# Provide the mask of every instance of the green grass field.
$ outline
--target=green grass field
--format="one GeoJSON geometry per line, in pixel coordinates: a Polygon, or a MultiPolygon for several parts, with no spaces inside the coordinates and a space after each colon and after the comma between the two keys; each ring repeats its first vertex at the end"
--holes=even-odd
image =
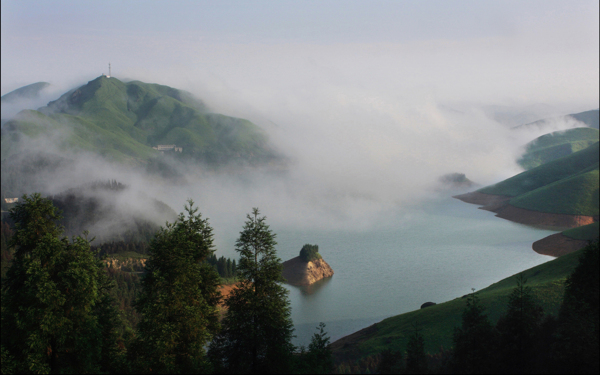
{"type": "Polygon", "coordinates": [[[599,205],[599,171],[598,162],[596,165],[575,175],[552,183],[514,198],[510,200],[510,204],[514,206],[530,210],[552,213],[577,215],[596,216],[600,214],[599,205]]]}
{"type": "MultiPolygon", "coordinates": [[[[438,352],[441,347],[448,348],[452,347],[452,335],[455,327],[460,325],[466,298],[459,297],[450,301],[433,306],[388,318],[377,324],[376,329],[365,335],[357,342],[358,352],[355,348],[341,349],[342,354],[347,349],[355,359],[379,353],[384,349],[405,350],[409,336],[412,334],[414,324],[421,328],[425,340],[426,350],[431,353],[438,352]]],[[[569,254],[524,271],[523,274],[528,281],[526,285],[532,288],[536,297],[544,308],[545,313],[557,315],[561,303],[564,289],[564,281],[577,265],[581,250],[569,254]]],[[[486,310],[491,321],[495,323],[505,311],[509,295],[516,284],[517,275],[513,275],[486,288],[476,292],[486,310]]]]}

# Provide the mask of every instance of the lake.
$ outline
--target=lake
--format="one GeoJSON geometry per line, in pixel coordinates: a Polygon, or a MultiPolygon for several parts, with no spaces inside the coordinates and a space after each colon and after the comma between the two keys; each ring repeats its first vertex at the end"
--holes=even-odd
{"type": "Polygon", "coordinates": [[[418,309],[422,303],[430,301],[439,303],[467,294],[474,288],[478,290],[511,275],[553,259],[536,253],[531,248],[531,243],[556,232],[528,227],[498,218],[492,213],[449,197],[437,197],[414,207],[400,210],[395,218],[386,217],[380,224],[363,231],[321,229],[299,230],[292,228],[278,228],[275,223],[269,223],[277,236],[279,257],[284,261],[296,256],[305,243],[318,244],[320,253],[335,271],[334,276],[307,287],[285,286],[289,290],[296,337],[293,343],[307,345],[319,322],[324,322],[332,342],[390,316],[418,309]]]}

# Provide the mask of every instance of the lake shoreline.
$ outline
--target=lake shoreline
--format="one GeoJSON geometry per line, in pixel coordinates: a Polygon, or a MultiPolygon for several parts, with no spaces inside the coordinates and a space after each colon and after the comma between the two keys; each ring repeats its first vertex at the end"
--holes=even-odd
{"type": "Polygon", "coordinates": [[[557,233],[536,241],[532,245],[533,250],[542,255],[546,255],[555,257],[559,257],[576,251],[586,246],[589,241],[574,239],[566,236],[561,233],[557,233]]]}
{"type": "MultiPolygon", "coordinates": [[[[506,196],[486,194],[475,191],[473,192],[454,196],[452,197],[468,203],[480,205],[479,209],[495,212],[497,217],[521,224],[532,226],[537,228],[561,231],[586,225],[598,221],[598,217],[579,215],[555,214],[529,210],[513,206],[509,204],[511,197],[506,196]]],[[[532,249],[539,254],[557,257],[573,252],[585,246],[587,241],[573,239],[563,235],[562,233],[557,233],[536,241],[532,245],[532,249]]]]}
{"type": "Polygon", "coordinates": [[[511,197],[506,196],[481,193],[478,191],[454,196],[452,197],[468,203],[480,205],[479,209],[490,211],[496,213],[496,216],[511,221],[544,229],[555,230],[564,230],[590,224],[598,220],[592,216],[548,213],[520,208],[509,204],[511,197]]]}

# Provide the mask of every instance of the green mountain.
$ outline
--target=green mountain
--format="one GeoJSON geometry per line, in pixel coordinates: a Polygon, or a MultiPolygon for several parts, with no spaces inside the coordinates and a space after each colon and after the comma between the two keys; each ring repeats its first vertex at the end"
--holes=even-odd
{"type": "Polygon", "coordinates": [[[557,120],[561,119],[568,120],[568,119],[575,120],[582,122],[589,127],[599,129],[599,109],[590,110],[582,112],[554,118],[548,119],[543,119],[532,122],[514,127],[513,129],[532,127],[542,128],[549,122],[553,120],[557,120]]]}
{"type": "Polygon", "coordinates": [[[600,112],[599,108],[594,110],[592,110],[574,114],[568,116],[571,117],[586,124],[587,125],[592,128],[599,129],[600,118],[599,114],[600,112]]]}
{"type": "Polygon", "coordinates": [[[524,169],[531,169],[551,161],[586,148],[599,141],[599,130],[591,128],[575,128],[564,131],[559,131],[546,134],[532,141],[526,145],[526,150],[524,154],[518,162],[524,169]]]}
{"type": "Polygon", "coordinates": [[[512,197],[508,203],[513,206],[536,211],[561,214],[597,216],[599,212],[599,203],[598,199],[599,189],[598,175],[599,167],[599,143],[595,142],[592,146],[521,173],[508,179],[491,186],[478,190],[480,193],[512,197]]]}
{"type": "Polygon", "coordinates": [[[51,85],[46,82],[37,82],[17,89],[10,92],[4,95],[2,95],[0,99],[2,103],[6,103],[20,99],[32,99],[38,97],[40,92],[47,87],[51,85]]]}
{"type": "Polygon", "coordinates": [[[203,103],[184,91],[161,85],[144,83],[139,81],[123,82],[115,78],[101,76],[84,85],[63,95],[57,100],[35,111],[29,110],[20,112],[15,118],[5,123],[2,134],[2,160],[13,154],[21,151],[21,137],[55,139],[60,150],[70,150],[89,151],[117,161],[133,164],[145,164],[160,153],[152,147],[160,145],[175,145],[182,148],[182,153],[170,152],[175,156],[199,161],[216,166],[231,163],[261,163],[277,157],[268,142],[268,137],[262,129],[249,121],[208,112],[203,103]]]}
{"type": "MultiPolygon", "coordinates": [[[[437,353],[441,346],[448,350],[452,345],[452,335],[455,327],[460,326],[462,314],[466,301],[466,295],[447,302],[391,317],[333,343],[332,348],[337,361],[353,360],[380,353],[386,349],[405,351],[408,339],[413,332],[415,325],[419,327],[424,338],[426,352],[437,353]]],[[[557,315],[562,299],[564,291],[564,282],[576,267],[582,251],[579,250],[522,272],[527,281],[526,285],[530,287],[543,307],[546,314],[557,315]]],[[[501,315],[505,312],[509,294],[516,285],[517,275],[513,275],[489,286],[477,292],[478,297],[485,308],[491,322],[495,324],[501,315]]]]}

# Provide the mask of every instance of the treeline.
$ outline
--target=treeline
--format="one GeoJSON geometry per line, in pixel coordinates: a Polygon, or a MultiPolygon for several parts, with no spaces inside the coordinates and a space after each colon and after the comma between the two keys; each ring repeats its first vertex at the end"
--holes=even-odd
{"type": "Polygon", "coordinates": [[[10,226],[6,221],[0,221],[0,237],[1,267],[1,275],[3,279],[5,277],[6,271],[9,265],[12,260],[12,252],[9,244],[13,234],[13,231],[10,226]]]}
{"type": "Polygon", "coordinates": [[[323,257],[318,253],[318,245],[305,244],[301,249],[299,256],[303,261],[308,263],[308,262],[320,259],[323,257]]]}
{"type": "MultiPolygon", "coordinates": [[[[149,251],[149,244],[145,242],[128,242],[122,241],[114,242],[105,243],[104,244],[91,246],[91,250],[96,253],[102,258],[132,252],[144,255],[148,255],[149,251]]],[[[222,256],[218,258],[215,254],[213,254],[207,258],[206,262],[214,267],[221,278],[227,279],[234,278],[236,274],[236,261],[222,256]]]]}
{"type": "Polygon", "coordinates": [[[509,297],[505,312],[495,325],[491,323],[476,293],[467,295],[461,326],[455,328],[452,339],[453,348],[433,354],[426,353],[424,340],[419,327],[414,327],[405,351],[395,351],[386,350],[377,355],[369,356],[356,361],[346,361],[336,367],[336,373],[468,373],[473,374],[484,373],[599,373],[599,283],[600,277],[599,246],[597,240],[585,248],[579,260],[579,264],[565,282],[565,290],[558,317],[545,315],[533,292],[526,284],[526,280],[520,274],[516,285],[509,297]]]}
{"type": "Polygon", "coordinates": [[[275,251],[275,236],[256,209],[249,215],[235,247],[240,256],[238,263],[214,255],[213,230],[191,202],[175,221],[160,229],[149,244],[144,272],[140,275],[105,267],[86,237],[65,238],[57,208],[49,200],[35,194],[24,198],[10,213],[14,224],[7,246],[13,250],[10,267],[2,281],[2,373],[304,373],[329,372],[334,368],[328,338],[322,323],[307,348],[294,346],[291,341],[294,332],[288,292],[282,285],[282,264],[275,251]],[[236,275],[238,282],[224,301],[218,288],[222,279],[217,271],[220,267],[227,276],[236,275]]]}
{"type": "Polygon", "coordinates": [[[106,271],[109,277],[113,282],[113,287],[111,291],[111,296],[118,310],[120,319],[120,323],[117,328],[118,336],[124,341],[129,341],[134,334],[136,327],[140,320],[140,315],[136,310],[134,306],[136,300],[142,288],[141,283],[141,278],[138,274],[107,267],[106,271]]]}
{"type": "Polygon", "coordinates": [[[148,254],[149,246],[147,242],[143,241],[112,241],[110,242],[91,246],[91,250],[96,253],[101,257],[103,257],[121,253],[130,252],[134,252],[140,254],[148,254]]]}
{"type": "Polygon", "coordinates": [[[206,261],[213,266],[218,273],[221,278],[228,279],[236,277],[236,261],[229,258],[221,257],[217,259],[216,255],[212,254],[206,261]]]}
{"type": "MultiPolygon", "coordinates": [[[[64,227],[66,235],[70,236],[79,235],[85,230],[90,230],[97,240],[103,243],[108,242],[149,242],[161,227],[152,221],[138,215],[130,213],[132,207],[127,207],[127,201],[121,196],[129,187],[115,180],[107,180],[88,183],[48,197],[52,202],[62,213],[58,224],[64,227]]],[[[139,201],[152,208],[151,212],[158,217],[170,220],[177,215],[170,207],[163,202],[140,195],[139,201]]]]}

